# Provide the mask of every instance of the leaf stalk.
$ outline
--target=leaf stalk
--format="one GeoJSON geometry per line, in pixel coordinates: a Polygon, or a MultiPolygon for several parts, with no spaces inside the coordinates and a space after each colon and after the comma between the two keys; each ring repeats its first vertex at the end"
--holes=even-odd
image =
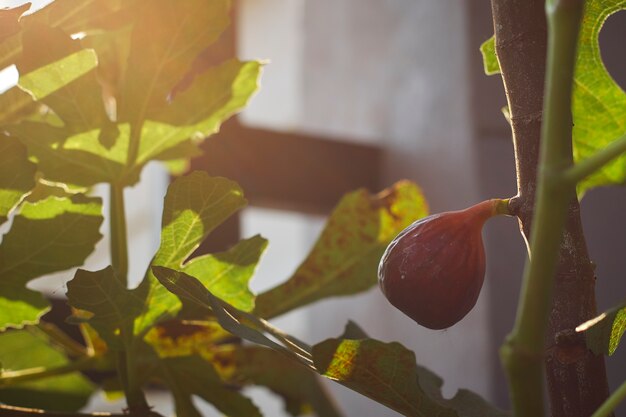
{"type": "Polygon", "coordinates": [[[589,157],[577,163],[564,172],[567,181],[575,184],[581,181],[624,153],[626,153],[626,134],[595,153],[589,157]]]}

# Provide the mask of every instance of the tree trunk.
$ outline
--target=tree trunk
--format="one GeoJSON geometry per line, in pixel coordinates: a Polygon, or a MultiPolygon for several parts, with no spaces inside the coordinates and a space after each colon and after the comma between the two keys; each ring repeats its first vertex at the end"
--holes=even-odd
{"type": "MultiPolygon", "coordinates": [[[[586,347],[584,339],[573,330],[576,326],[596,315],[594,270],[589,257],[582,229],[579,202],[573,199],[569,207],[567,223],[560,249],[559,261],[555,283],[553,303],[546,342],[545,363],[551,413],[553,417],[588,417],[599,407],[608,396],[608,386],[603,356],[594,356],[586,347]]],[[[518,189],[518,199],[514,208],[520,221],[520,228],[526,240],[529,241],[536,189],[536,175],[539,152],[547,44],[547,31],[543,0],[492,0],[492,8],[496,41],[496,51],[500,65],[508,103],[514,143],[518,189]]]]}

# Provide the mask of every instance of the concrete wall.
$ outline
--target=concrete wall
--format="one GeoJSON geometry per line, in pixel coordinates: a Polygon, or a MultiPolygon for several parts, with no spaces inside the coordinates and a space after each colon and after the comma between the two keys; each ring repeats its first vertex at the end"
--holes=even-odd
{"type": "MultiPolygon", "coordinates": [[[[347,136],[381,145],[386,151],[385,178],[381,187],[402,178],[409,178],[422,186],[433,212],[458,209],[479,201],[478,174],[470,107],[470,93],[466,42],[467,14],[465,3],[456,1],[400,0],[320,0],[306,3],[304,19],[305,31],[303,77],[304,87],[301,127],[318,134],[347,136]]],[[[491,369],[494,362],[487,348],[489,341],[488,299],[489,287],[488,281],[476,308],[459,324],[446,331],[433,331],[420,327],[389,305],[376,288],[361,296],[324,301],[310,308],[311,333],[313,342],[339,334],[347,319],[356,320],[374,337],[387,341],[397,340],[416,353],[418,362],[445,378],[444,394],[452,396],[458,387],[469,388],[487,397],[492,398],[491,369]]],[[[344,389],[336,388],[336,393],[348,416],[394,416],[398,414],[344,389]]]]}

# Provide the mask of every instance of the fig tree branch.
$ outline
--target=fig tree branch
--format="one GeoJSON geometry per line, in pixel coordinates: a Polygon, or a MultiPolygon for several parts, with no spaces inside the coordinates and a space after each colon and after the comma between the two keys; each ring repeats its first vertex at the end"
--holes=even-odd
{"type": "MultiPolygon", "coordinates": [[[[589,258],[580,217],[580,208],[576,198],[567,198],[564,239],[560,241],[556,268],[547,285],[535,279],[525,285],[524,295],[518,310],[518,326],[522,322],[524,344],[519,346],[519,336],[515,333],[504,348],[505,361],[510,361],[511,354],[517,358],[509,368],[509,378],[517,381],[513,390],[513,402],[518,404],[521,398],[530,398],[530,403],[520,405],[528,410],[539,409],[537,416],[544,413],[541,384],[544,379],[542,363],[545,366],[552,417],[589,417],[608,396],[604,358],[592,354],[586,347],[584,340],[558,337],[564,333],[596,315],[594,270],[589,258]],[[533,306],[534,295],[547,289],[548,293],[538,296],[537,304],[541,312],[523,313],[533,306]],[[550,293],[554,295],[549,305],[549,320],[545,321],[545,301],[551,299],[550,293]],[[534,333],[529,323],[542,322],[538,333],[534,333]],[[527,342],[532,342],[533,349],[525,350],[527,342]],[[521,319],[522,314],[531,314],[526,319],[521,319]]],[[[537,177],[541,139],[541,123],[544,118],[543,109],[545,67],[547,52],[547,25],[544,0],[492,0],[496,50],[507,97],[515,153],[518,194],[510,203],[511,211],[518,216],[521,230],[528,243],[532,240],[535,200],[538,186],[537,177]]],[[[547,188],[554,188],[554,182],[566,183],[564,171],[569,166],[562,161],[547,169],[542,169],[547,188]]],[[[547,271],[552,261],[541,255],[536,269],[547,271]]],[[[581,0],[558,2],[563,7],[580,6],[581,0]]],[[[561,207],[548,207],[549,212],[563,212],[561,207]]],[[[533,262],[541,250],[535,247],[533,251],[533,262]]],[[[572,122],[569,113],[561,121],[572,122]]],[[[570,191],[563,193],[571,195],[574,187],[570,182],[570,191]]],[[[568,113],[571,107],[566,106],[562,110],[568,113]]],[[[562,150],[567,145],[562,137],[562,150]]]]}

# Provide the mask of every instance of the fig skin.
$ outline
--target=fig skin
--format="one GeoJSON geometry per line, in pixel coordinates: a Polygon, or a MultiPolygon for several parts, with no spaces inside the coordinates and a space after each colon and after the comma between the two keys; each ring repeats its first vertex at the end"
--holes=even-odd
{"type": "Polygon", "coordinates": [[[390,243],[381,259],[378,271],[379,283],[382,291],[391,304],[422,326],[436,330],[445,329],[455,324],[468,314],[475,304],[483,284],[485,272],[485,255],[482,237],[482,228],[487,219],[498,214],[505,214],[507,200],[494,199],[485,201],[464,210],[440,213],[419,220],[407,227],[390,243]]]}

